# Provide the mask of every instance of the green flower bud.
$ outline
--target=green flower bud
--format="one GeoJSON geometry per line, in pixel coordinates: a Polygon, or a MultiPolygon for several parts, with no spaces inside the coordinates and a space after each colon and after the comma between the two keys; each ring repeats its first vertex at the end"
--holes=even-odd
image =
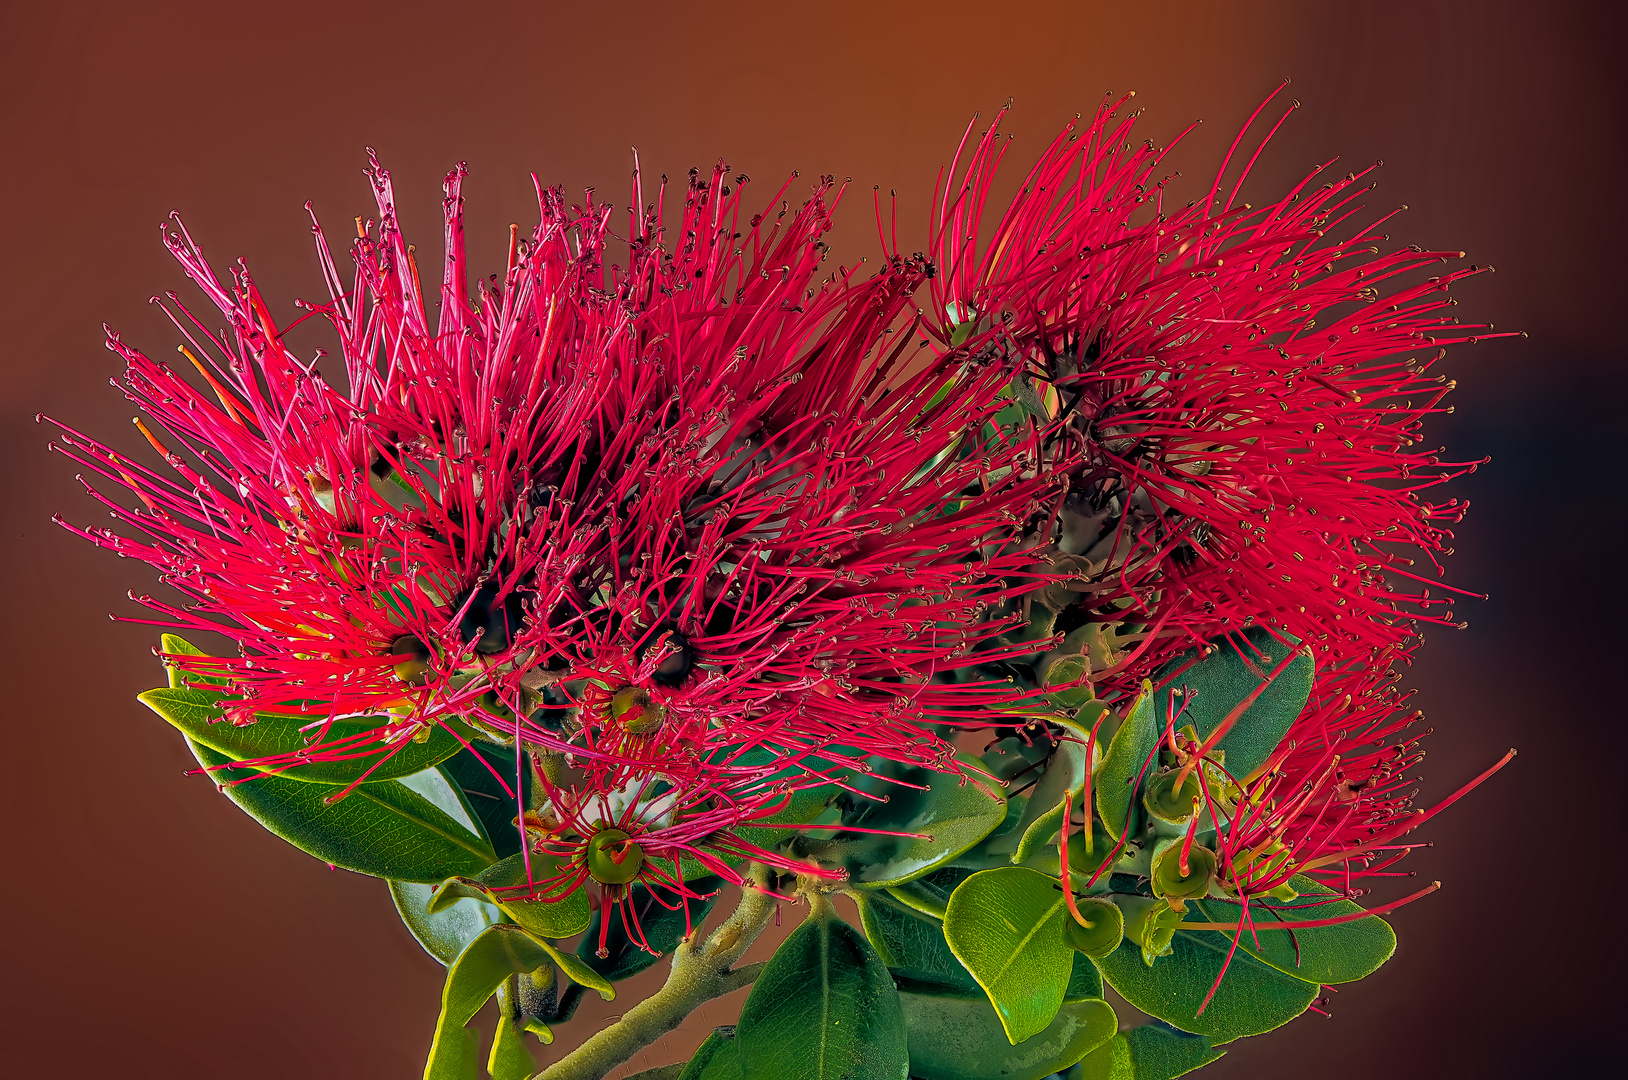
{"type": "Polygon", "coordinates": [[[586,861],[590,875],[601,884],[622,885],[634,880],[642,866],[644,854],[640,846],[621,830],[607,829],[594,834],[587,842],[586,861]]]}
{"type": "Polygon", "coordinates": [[[1123,937],[1125,922],[1123,914],[1115,904],[1101,900],[1085,899],[1077,902],[1077,907],[1083,923],[1070,915],[1065,921],[1064,936],[1070,947],[1091,957],[1103,958],[1117,948],[1123,937]]]}

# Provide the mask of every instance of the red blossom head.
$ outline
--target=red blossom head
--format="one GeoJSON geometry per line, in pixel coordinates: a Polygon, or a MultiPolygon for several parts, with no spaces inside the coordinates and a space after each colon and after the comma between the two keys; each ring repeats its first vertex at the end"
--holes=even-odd
{"type": "Polygon", "coordinates": [[[230,325],[221,337],[172,296],[167,304],[201,384],[110,335],[109,345],[128,363],[124,391],[152,419],[141,430],[180,478],[170,479],[68,428],[61,449],[141,498],[142,510],[91,492],[139,536],[76,529],[96,543],[152,563],[189,604],[142,596],[163,626],[228,633],[242,655],[188,663],[228,682],[234,723],[268,710],[325,719],[376,714],[381,753],[404,728],[465,716],[489,735],[598,761],[597,769],[660,764],[676,782],[702,782],[695,767],[721,748],[766,750],[765,775],[822,747],[942,767],[950,750],[931,728],[1027,693],[996,678],[945,682],[948,673],[1004,655],[1010,601],[1059,578],[1035,561],[1024,525],[1055,506],[1062,475],[1041,473],[1044,424],[990,433],[1015,363],[923,351],[912,297],[932,273],[924,259],[889,258],[870,277],[820,273],[833,184],[823,179],[802,209],[743,218],[739,177],[693,175],[673,248],[658,210],[630,219],[627,265],[611,264],[610,208],[539,189],[541,223],[527,240],[512,232],[507,273],[469,289],[462,239],[461,169],[446,180],[446,257],[437,305],[397,227],[389,174],[372,168],[380,220],[358,225],[352,280],[343,281],[320,226],[315,231],[330,300],[305,306],[334,327],[344,388],[292,350],[245,268],[222,281],[179,223],[165,242],[230,325]],[[641,696],[642,729],[632,731],[613,702],[623,691],[641,696]]]}

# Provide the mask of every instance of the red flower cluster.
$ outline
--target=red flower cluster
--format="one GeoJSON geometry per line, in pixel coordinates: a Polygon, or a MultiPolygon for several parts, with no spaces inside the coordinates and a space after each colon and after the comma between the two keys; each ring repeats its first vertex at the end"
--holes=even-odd
{"type": "Polygon", "coordinates": [[[434,328],[413,251],[398,232],[388,173],[373,167],[380,221],[360,227],[348,289],[316,229],[331,300],[308,308],[332,322],[346,370],[343,390],[293,353],[244,267],[223,283],[181,226],[164,234],[174,255],[230,322],[230,338],[215,335],[172,296],[169,307],[203,386],[111,336],[128,367],[125,392],[155,423],[137,425],[181,479],[173,481],[70,429],[62,447],[79,462],[137,493],[145,509],[130,509],[90,489],[140,540],[105,529],[75,530],[98,544],[151,563],[191,604],[141,597],[167,628],[223,631],[241,643],[241,657],[187,660],[189,669],[228,681],[230,721],[249,724],[257,711],[310,715],[315,736],[303,759],[357,755],[365,745],[324,741],[327,721],[373,715],[379,762],[407,743],[403,734],[454,716],[537,751],[569,755],[584,782],[552,793],[566,825],[593,799],[659,778],[686,803],[721,799],[738,811],[707,834],[771,813],[797,787],[828,783],[835,763],[864,768],[867,756],[942,768],[951,749],[929,726],[1025,696],[1002,680],[945,684],[934,676],[1002,656],[1003,603],[1058,577],[1038,570],[1015,526],[1041,513],[1060,481],[1040,469],[1041,428],[991,440],[983,433],[1016,364],[921,352],[911,296],[932,272],[926,260],[894,258],[863,282],[847,271],[819,279],[833,190],[827,178],[802,208],[743,218],[739,179],[691,177],[676,250],[665,249],[659,209],[631,219],[628,265],[609,265],[610,209],[539,190],[542,222],[527,241],[512,233],[508,271],[468,292],[462,239],[461,170],[446,181],[447,256],[434,328]],[[773,798],[735,799],[730,791],[778,774],[773,798]]]}
{"type": "Polygon", "coordinates": [[[622,872],[592,870],[596,834],[728,869],[708,847],[777,860],[729,834],[872,759],[953,769],[939,725],[988,726],[992,713],[1056,688],[1040,668],[1087,637],[1098,651],[1075,685],[1119,701],[1178,652],[1253,625],[1311,647],[1320,669],[1312,700],[1265,779],[1274,793],[1244,844],[1286,844],[1298,865],[1353,869],[1345,853],[1406,818],[1398,787],[1413,750],[1351,751],[1401,731],[1386,667],[1405,658],[1419,623],[1453,618],[1425,585],[1464,506],[1420,494],[1466,469],[1418,448],[1420,425],[1451,386],[1428,373],[1438,347],[1487,335],[1448,318],[1446,287],[1477,268],[1424,276],[1453,253],[1381,248],[1384,221],[1351,226],[1368,171],[1316,186],[1322,166],[1281,200],[1257,208],[1237,201],[1249,164],[1227,181],[1242,135],[1203,198],[1178,206],[1167,200],[1166,150],[1133,143],[1119,101],[1063,130],[992,225],[987,200],[1004,145],[993,126],[957,162],[937,198],[929,257],[890,250],[870,276],[821,270],[836,188],[823,178],[806,204],[750,214],[725,167],[690,178],[681,219],[670,229],[634,180],[625,264],[613,256],[612,208],[538,187],[541,222],[528,238],[512,230],[505,274],[470,284],[464,251],[460,168],[446,179],[446,259],[433,294],[398,228],[389,174],[373,165],[379,220],[359,225],[348,282],[315,229],[330,300],[308,306],[336,331],[344,386],[294,354],[245,267],[222,281],[178,222],[165,242],[230,325],[223,338],[169,297],[194,377],[111,337],[146,436],[178,481],[67,428],[65,452],[141,498],[136,510],[90,490],[141,538],[76,528],[99,545],[150,562],[190,603],[142,597],[164,627],[227,632],[242,655],[187,664],[227,681],[236,724],[262,710],[311,716],[314,758],[369,749],[323,742],[326,721],[373,715],[380,762],[424,726],[463,716],[492,737],[570,761],[570,782],[540,777],[550,797],[546,849],[579,853],[561,887],[622,872]]]}

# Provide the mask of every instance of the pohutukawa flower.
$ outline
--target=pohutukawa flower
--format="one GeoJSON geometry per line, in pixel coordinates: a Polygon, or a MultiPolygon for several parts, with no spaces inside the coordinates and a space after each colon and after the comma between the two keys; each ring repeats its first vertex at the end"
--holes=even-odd
{"type": "MultiPolygon", "coordinates": [[[[1464,505],[1430,490],[1473,467],[1422,448],[1422,429],[1453,385],[1430,373],[1442,346],[1500,335],[1450,319],[1447,287],[1479,269],[1434,270],[1460,253],[1396,247],[1359,213],[1371,169],[1320,182],[1328,164],[1259,208],[1238,200],[1260,151],[1236,140],[1206,192],[1178,205],[1161,148],[1134,143],[1121,98],[1058,135],[1005,209],[990,208],[1000,124],[964,141],[931,208],[928,253],[905,256],[876,205],[883,257],[874,271],[822,270],[839,185],[824,177],[795,212],[781,189],[759,215],[743,203],[744,176],[692,171],[672,229],[635,177],[624,240],[607,206],[538,187],[540,223],[525,237],[512,225],[504,274],[471,284],[464,252],[461,166],[446,179],[444,262],[429,292],[399,226],[389,174],[372,162],[378,220],[359,220],[345,276],[315,229],[328,299],[304,307],[330,324],[337,363],[299,357],[244,266],[221,279],[177,220],[165,242],[229,326],[220,334],[169,295],[188,368],[156,361],[109,332],[143,436],[173,476],[65,427],[61,449],[141,504],[91,491],[126,528],[73,531],[154,566],[184,602],[141,596],[159,626],[226,633],[238,656],[172,655],[171,687],[147,695],[247,811],[315,856],[384,878],[414,935],[453,969],[429,1072],[469,1072],[468,1005],[484,980],[503,1005],[491,1074],[529,1076],[518,1028],[555,1022],[554,963],[588,986],[595,942],[570,960],[555,945],[601,915],[597,959],[625,978],[629,949],[674,950],[718,879],[748,887],[740,909],[708,942],[677,949],[661,1016],[745,985],[755,972],[733,970],[782,888],[809,899],[823,966],[840,936],[871,1028],[878,1076],[918,1072],[911,1024],[938,1011],[897,1006],[896,978],[980,986],[1011,1045],[1055,1022],[1082,952],[1128,1001],[1203,1040],[1181,1040],[1184,1069],[1313,1007],[1319,984],[1360,979],[1391,955],[1380,915],[1435,888],[1365,908],[1350,902],[1400,871],[1412,830],[1491,775],[1507,758],[1430,810],[1412,807],[1420,737],[1395,680],[1423,625],[1453,622],[1440,564],[1464,505]],[[1276,973],[1271,995],[1223,987],[1240,949],[1276,973]],[[845,885],[859,900],[864,934],[834,925],[825,892],[845,885]],[[981,760],[955,750],[956,728],[997,729],[981,760]],[[1319,934],[1313,957],[1261,941],[1285,930],[1319,934]],[[1021,952],[1026,976],[1015,992],[1004,977],[1021,952]],[[494,901],[471,926],[463,900],[494,901]],[[610,960],[611,919],[626,932],[610,960]]],[[[831,970],[785,950],[765,969],[728,1056],[782,1041],[765,1016],[828,1015],[831,970]],[[819,985],[822,1004],[762,1002],[819,985]]],[[[1068,1001],[1076,1032],[1101,1031],[1101,1070],[1138,1057],[1104,1001],[1068,1001]]],[[[604,1075],[643,1044],[625,1029],[573,1052],[572,1075],[604,1075]]]]}
{"type": "Polygon", "coordinates": [[[1382,246],[1390,214],[1355,225],[1372,168],[1317,183],[1330,165],[1320,166],[1281,199],[1256,207],[1237,200],[1249,170],[1228,176],[1242,132],[1203,198],[1172,206],[1160,170],[1170,149],[1131,141],[1135,115],[1115,119],[1120,100],[1084,126],[1070,123],[1043,155],[986,238],[979,231],[1002,142],[992,124],[943,193],[933,245],[943,271],[932,281],[935,338],[968,354],[1024,357],[1029,375],[1057,391],[1065,424],[1053,435],[1080,448],[1055,544],[1090,578],[1084,590],[1099,610],[1115,606],[1158,628],[1162,642],[1140,658],[1143,671],[1190,644],[1251,623],[1270,626],[1333,658],[1400,644],[1423,622],[1449,623],[1446,598],[1432,596],[1420,563],[1434,571],[1465,505],[1454,499],[1432,504],[1421,493],[1475,466],[1442,462],[1437,451],[1419,449],[1423,420],[1441,412],[1450,381],[1428,373],[1442,346],[1489,337],[1490,326],[1460,325],[1447,314],[1449,284],[1488,269],[1471,266],[1422,279],[1416,272],[1464,253],[1382,246]]]}
{"type": "Polygon", "coordinates": [[[401,732],[464,716],[493,737],[600,759],[610,768],[745,746],[765,749],[764,773],[836,743],[857,763],[869,756],[942,767],[951,751],[929,726],[1026,696],[1000,679],[943,683],[945,673],[1003,657],[1010,599],[1068,577],[1036,566],[1017,529],[1056,498],[1062,475],[1039,475],[1044,425],[988,431],[1014,363],[922,352],[911,296],[933,271],[925,260],[893,257],[863,282],[846,270],[818,281],[832,185],[825,179],[800,211],[742,221],[740,178],[692,176],[676,252],[663,249],[660,211],[633,218],[628,267],[608,269],[609,207],[566,207],[559,193],[539,191],[542,222],[526,242],[512,231],[508,271],[467,296],[459,170],[447,178],[447,254],[434,329],[414,252],[397,231],[389,174],[374,165],[379,224],[358,223],[353,284],[348,290],[316,229],[330,301],[306,306],[333,324],[344,365],[344,390],[291,352],[246,268],[222,283],[182,226],[164,235],[176,257],[230,322],[231,340],[217,337],[171,296],[183,352],[209,390],[110,335],[109,345],[127,361],[126,392],[155,422],[137,426],[181,478],[173,482],[75,431],[62,442],[69,455],[138,494],[146,510],[130,510],[91,490],[144,541],[100,529],[78,530],[95,542],[154,564],[191,606],[142,597],[164,626],[228,632],[243,655],[188,663],[229,682],[227,717],[245,724],[259,711],[310,715],[318,737],[299,759],[321,760],[323,722],[376,714],[380,761],[405,743],[401,732]]]}
{"type": "MultiPolygon", "coordinates": [[[[1418,755],[1385,671],[1408,661],[1420,624],[1451,624],[1450,596],[1466,592],[1436,583],[1452,532],[1468,504],[1425,499],[1427,490],[1475,468],[1421,448],[1421,428],[1454,384],[1429,372],[1445,345],[1506,336],[1450,317],[1450,284],[1491,268],[1431,269],[1464,253],[1387,245],[1388,214],[1357,224],[1372,167],[1319,182],[1332,163],[1318,167],[1280,199],[1255,207],[1237,199],[1260,150],[1230,176],[1250,125],[1237,137],[1204,196],[1181,205],[1167,199],[1166,148],[1131,138],[1136,115],[1115,117],[1128,96],[1065,128],[1028,173],[1009,208],[993,210],[986,204],[1004,144],[995,123],[958,158],[938,200],[932,246],[941,271],[932,282],[931,334],[945,353],[1023,359],[1034,410],[1053,421],[1049,437],[1078,450],[1054,466],[1069,473],[1069,490],[1051,540],[1055,564],[1078,571],[1077,604],[1038,613],[1045,631],[1103,645],[1088,665],[1097,695],[1125,701],[1175,654],[1254,625],[1312,650],[1319,667],[1311,699],[1260,785],[1272,784],[1270,840],[1283,854],[1263,878],[1255,862],[1243,891],[1270,890],[1309,865],[1349,881],[1384,867],[1331,858],[1379,832],[1421,819],[1400,792],[1418,755]]],[[[1055,653],[1031,658],[1038,675],[1055,653]]]]}

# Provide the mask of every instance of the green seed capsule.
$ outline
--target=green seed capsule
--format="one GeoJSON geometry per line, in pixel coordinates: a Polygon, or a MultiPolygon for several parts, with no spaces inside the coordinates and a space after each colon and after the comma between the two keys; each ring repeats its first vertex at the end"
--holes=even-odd
{"type": "Polygon", "coordinates": [[[639,874],[644,858],[643,850],[624,832],[617,829],[607,829],[594,834],[587,842],[586,861],[590,875],[599,883],[617,885],[629,883],[639,874]]]}
{"type": "Polygon", "coordinates": [[[1065,920],[1065,939],[1071,948],[1092,957],[1101,958],[1114,951],[1122,940],[1124,929],[1124,915],[1116,905],[1102,900],[1080,899],[1076,905],[1084,921],[1084,925],[1071,915],[1065,920]]]}

